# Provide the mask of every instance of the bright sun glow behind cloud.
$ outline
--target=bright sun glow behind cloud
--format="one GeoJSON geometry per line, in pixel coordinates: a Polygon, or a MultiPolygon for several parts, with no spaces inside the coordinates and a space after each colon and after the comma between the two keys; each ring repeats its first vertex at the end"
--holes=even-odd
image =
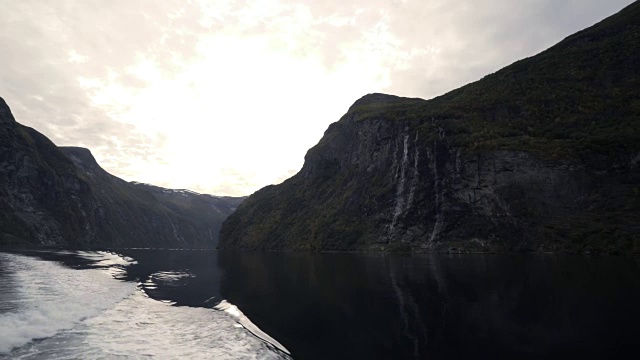
{"type": "Polygon", "coordinates": [[[9,103],[17,120],[44,133],[58,145],[87,146],[106,170],[125,179],[221,195],[247,195],[264,186],[281,182],[301,169],[306,151],[317,143],[329,124],[338,120],[355,100],[370,92],[387,92],[402,96],[430,98],[474,80],[517,59],[534,54],[566,36],[622,8],[632,0],[530,1],[506,2],[495,0],[460,1],[360,0],[347,1],[213,0],[112,0],[54,1],[23,0],[5,2],[0,17],[0,45],[4,52],[0,60],[0,95],[9,103]]]}
{"type": "MultiPolygon", "coordinates": [[[[389,82],[385,65],[389,60],[383,48],[373,57],[368,47],[343,48],[346,59],[328,68],[306,36],[300,36],[301,27],[314,22],[303,8],[267,34],[242,35],[225,33],[202,36],[197,43],[197,58],[187,63],[177,63],[176,70],[166,72],[151,60],[139,55],[136,64],[122,70],[146,84],[138,90],[120,84],[120,75],[112,73],[106,80],[80,78],[80,82],[90,93],[94,106],[111,109],[112,118],[135,126],[141,133],[163,139],[163,147],[157,150],[157,161],[133,159],[125,170],[136,174],[136,180],[160,184],[208,192],[239,195],[248,193],[262,186],[280,182],[300,170],[306,150],[317,143],[329,122],[337,120],[346,110],[353,100],[371,90],[384,88],[389,82]]],[[[252,23],[273,11],[271,7],[261,7],[251,16],[243,16],[244,21],[252,23]]],[[[369,36],[388,36],[383,29],[374,29],[377,33],[369,36]]],[[[369,45],[379,47],[381,42],[372,40],[369,45]]]]}

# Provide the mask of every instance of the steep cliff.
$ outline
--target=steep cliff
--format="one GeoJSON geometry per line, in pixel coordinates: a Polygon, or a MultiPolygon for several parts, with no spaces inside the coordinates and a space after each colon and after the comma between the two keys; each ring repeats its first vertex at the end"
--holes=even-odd
{"type": "Polygon", "coordinates": [[[537,56],[521,60],[483,79],[429,101],[373,93],[358,100],[339,121],[330,126],[318,144],[308,151],[302,171],[281,184],[264,188],[249,197],[222,225],[220,248],[340,250],[369,249],[462,252],[529,251],[610,252],[640,252],[640,171],[640,6],[636,2],[615,15],[568,38],[537,56]]]}
{"type": "Polygon", "coordinates": [[[6,103],[0,97],[0,245],[18,246],[27,245],[59,245],[81,247],[91,246],[166,247],[186,248],[195,247],[216,247],[221,222],[236,208],[243,198],[216,197],[182,190],[172,190],[139,183],[129,183],[110,174],[101,168],[88,149],[69,147],[59,148],[44,136],[33,129],[17,124],[6,103]]]}

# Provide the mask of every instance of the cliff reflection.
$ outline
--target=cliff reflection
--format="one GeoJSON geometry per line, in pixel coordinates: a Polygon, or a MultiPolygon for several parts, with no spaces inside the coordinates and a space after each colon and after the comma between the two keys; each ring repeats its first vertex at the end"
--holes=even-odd
{"type": "Polygon", "coordinates": [[[258,325],[290,349],[294,358],[309,359],[348,358],[441,358],[478,356],[539,358],[569,355],[595,358],[610,354],[612,347],[620,351],[632,346],[634,299],[640,299],[638,282],[631,274],[637,273],[638,263],[632,259],[569,257],[454,255],[411,256],[372,254],[220,253],[217,259],[223,273],[221,295],[238,306],[258,325]]]}

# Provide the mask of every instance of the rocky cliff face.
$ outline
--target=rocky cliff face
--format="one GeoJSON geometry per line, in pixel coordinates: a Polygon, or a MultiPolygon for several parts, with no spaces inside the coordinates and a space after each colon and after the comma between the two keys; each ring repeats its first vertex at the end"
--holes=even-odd
{"type": "Polygon", "coordinates": [[[330,126],[319,143],[307,153],[302,171],[280,185],[267,187],[250,196],[222,226],[220,248],[340,250],[370,249],[457,252],[551,251],[586,252],[640,252],[640,204],[638,163],[640,159],[640,97],[637,91],[640,80],[640,4],[634,3],[622,12],[567,39],[538,56],[520,61],[475,83],[429,101],[378,94],[368,95],[357,101],[340,120],[330,126]]]}
{"type": "Polygon", "coordinates": [[[4,100],[0,99],[0,245],[19,246],[29,245],[100,246],[203,248],[216,246],[221,223],[237,206],[242,198],[217,197],[180,190],[165,189],[144,184],[130,183],[109,174],[100,167],[87,149],[67,147],[58,148],[43,135],[16,122],[4,100]]]}

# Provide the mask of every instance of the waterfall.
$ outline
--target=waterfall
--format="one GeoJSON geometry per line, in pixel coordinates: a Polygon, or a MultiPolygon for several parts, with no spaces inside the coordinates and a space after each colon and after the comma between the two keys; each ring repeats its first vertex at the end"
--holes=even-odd
{"type": "Polygon", "coordinates": [[[406,170],[408,162],[408,141],[409,137],[406,125],[405,125],[403,148],[403,156],[402,161],[400,165],[400,177],[397,188],[396,193],[395,202],[395,206],[392,221],[390,228],[390,232],[394,232],[393,231],[397,223],[399,215],[403,212],[404,202],[403,195],[406,178],[406,170]]]}
{"type": "Polygon", "coordinates": [[[418,139],[418,131],[416,134],[414,141],[414,155],[413,174],[413,178],[411,182],[408,199],[405,206],[405,211],[408,210],[412,203],[413,203],[415,190],[417,186],[419,178],[418,164],[419,160],[418,139]]]}
{"type": "Polygon", "coordinates": [[[166,212],[167,211],[163,210],[163,213],[169,222],[172,228],[175,239],[179,242],[186,243],[183,237],[181,236],[180,236],[173,222],[166,212]]]}
{"type": "Polygon", "coordinates": [[[396,141],[394,141],[392,153],[393,154],[392,159],[393,160],[391,170],[392,168],[393,174],[393,182],[396,182],[398,178],[401,164],[398,164],[398,161],[396,155],[399,150],[398,145],[396,141]]]}
{"type": "MultiPolygon", "coordinates": [[[[430,236],[428,246],[432,247],[433,242],[437,239],[443,225],[444,215],[442,211],[442,206],[444,187],[440,184],[440,180],[438,175],[437,160],[437,141],[434,140],[433,145],[433,166],[434,188],[434,193],[436,220],[433,230],[430,236]]],[[[439,128],[439,135],[441,139],[444,138],[445,134],[442,128],[439,128]]]]}
{"type": "MultiPolygon", "coordinates": [[[[392,234],[399,220],[408,210],[413,202],[419,178],[418,164],[419,162],[418,137],[418,131],[414,139],[413,165],[410,169],[409,140],[409,132],[406,125],[403,134],[403,153],[401,162],[399,166],[399,179],[398,176],[398,171],[396,171],[396,178],[398,182],[396,190],[394,211],[391,224],[389,228],[389,233],[392,234]],[[408,192],[405,190],[407,178],[411,179],[408,188],[408,192]]],[[[392,240],[389,237],[389,242],[392,240]]]]}

